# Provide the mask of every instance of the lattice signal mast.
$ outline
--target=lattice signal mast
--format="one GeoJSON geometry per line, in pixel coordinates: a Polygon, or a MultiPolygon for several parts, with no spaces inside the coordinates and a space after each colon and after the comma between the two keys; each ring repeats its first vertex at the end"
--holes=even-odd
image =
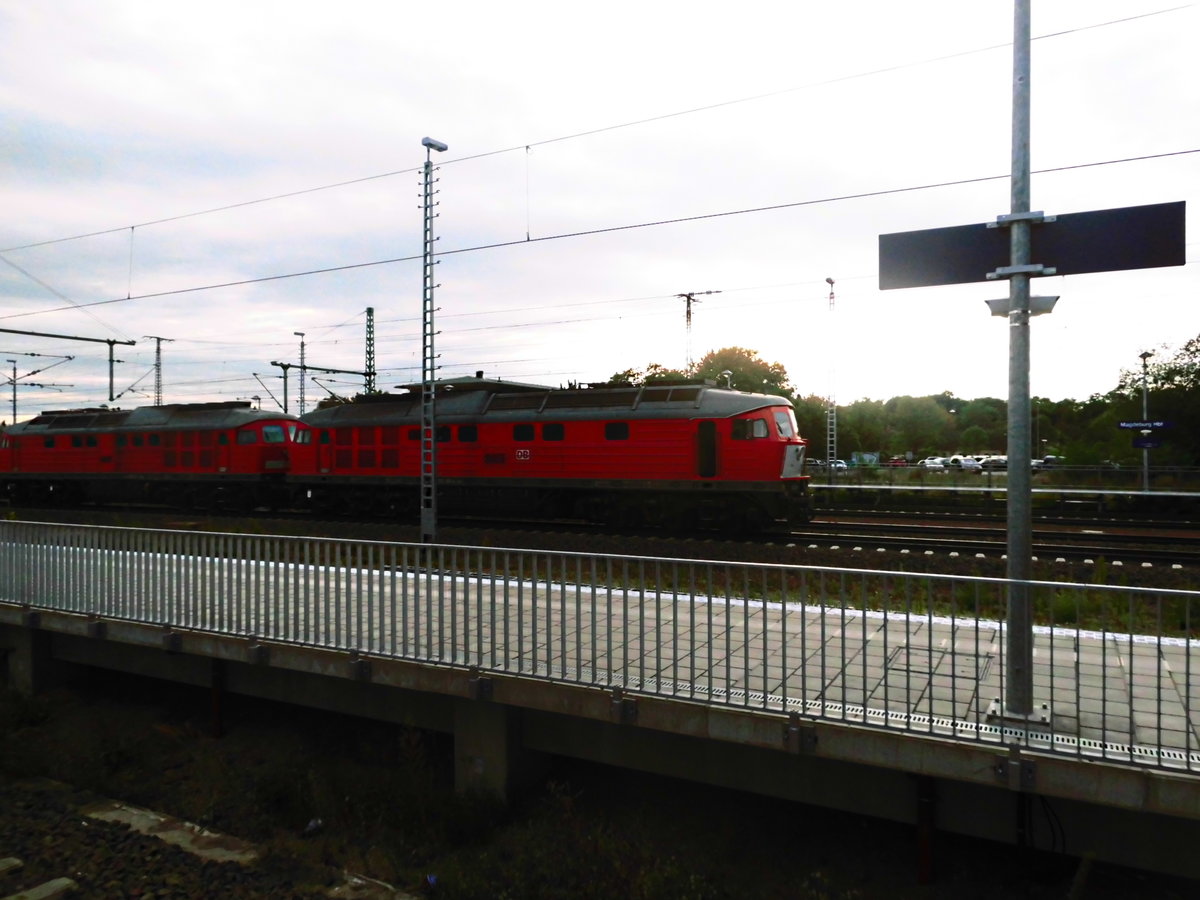
{"type": "MultiPolygon", "coordinates": [[[[834,462],[837,458],[837,412],[835,384],[836,380],[836,362],[831,361],[829,394],[827,406],[827,471],[832,474],[834,462]]],[[[835,307],[834,278],[827,277],[825,282],[829,285],[828,306],[831,317],[831,323],[835,307]]],[[[835,354],[831,359],[836,359],[835,354]]]]}
{"type": "Polygon", "coordinates": [[[146,339],[154,340],[156,343],[154,369],[155,374],[154,393],[154,407],[160,407],[163,405],[162,382],[162,358],[161,345],[163,341],[173,342],[173,339],[156,336],[145,336],[146,339]]]}
{"type": "Polygon", "coordinates": [[[432,151],[443,152],[448,149],[447,144],[425,136],[421,141],[428,154],[423,169],[423,248],[423,318],[422,409],[420,470],[420,526],[422,543],[436,542],[437,520],[436,487],[437,453],[436,434],[436,365],[434,315],[434,257],[433,246],[436,239],[433,232],[434,208],[437,204],[434,200],[432,151]]]}
{"type": "Polygon", "coordinates": [[[722,291],[710,291],[701,292],[692,292],[677,294],[676,296],[685,301],[686,343],[686,363],[688,375],[692,372],[693,366],[692,343],[692,326],[693,304],[701,302],[695,299],[697,295],[702,296],[716,294],[722,291]]]}

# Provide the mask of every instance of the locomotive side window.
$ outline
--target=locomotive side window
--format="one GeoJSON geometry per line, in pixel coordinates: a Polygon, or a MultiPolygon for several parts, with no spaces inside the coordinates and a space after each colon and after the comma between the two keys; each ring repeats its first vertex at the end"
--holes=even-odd
{"type": "Polygon", "coordinates": [[[132,437],[132,445],[135,447],[139,447],[143,446],[144,442],[144,436],[141,434],[134,434],[132,437]]]}
{"type": "Polygon", "coordinates": [[[240,445],[248,445],[257,443],[258,435],[252,430],[246,429],[237,432],[237,443],[240,445]]]}
{"type": "Polygon", "coordinates": [[[533,424],[518,424],[513,426],[513,438],[515,441],[528,442],[533,441],[535,437],[535,430],[533,424]]]}
{"type": "Polygon", "coordinates": [[[147,442],[149,446],[159,446],[161,442],[161,435],[157,433],[151,433],[147,435],[147,442]]]}
{"type": "Polygon", "coordinates": [[[443,443],[450,442],[452,434],[450,426],[440,425],[442,426],[437,426],[436,437],[438,443],[443,443]]]}
{"type": "Polygon", "coordinates": [[[478,441],[478,430],[476,425],[465,425],[458,428],[458,438],[460,442],[473,443],[478,441]]]}
{"type": "Polygon", "coordinates": [[[71,438],[71,446],[74,448],[83,447],[83,437],[79,435],[73,435],[71,438]]]}
{"type": "Polygon", "coordinates": [[[628,440],[630,432],[628,422],[606,422],[604,428],[605,440],[628,440]]]}
{"type": "Polygon", "coordinates": [[[43,446],[46,448],[55,448],[55,438],[52,436],[46,436],[44,439],[43,446]]]}
{"type": "Polygon", "coordinates": [[[542,425],[542,439],[546,441],[563,441],[565,433],[564,425],[561,423],[547,423],[542,425]]]}

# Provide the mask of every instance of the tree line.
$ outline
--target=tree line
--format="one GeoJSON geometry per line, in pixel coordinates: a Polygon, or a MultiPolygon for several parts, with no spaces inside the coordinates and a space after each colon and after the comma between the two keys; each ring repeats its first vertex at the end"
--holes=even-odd
{"type": "MultiPolygon", "coordinates": [[[[842,458],[859,451],[920,459],[924,456],[1007,452],[1007,401],[997,398],[961,398],[949,391],[935,395],[893,397],[887,400],[862,399],[837,407],[837,450],[842,458]]],[[[1081,400],[1031,397],[1031,454],[1035,459],[1048,455],[1065,457],[1070,464],[1095,465],[1110,463],[1133,465],[1140,461],[1142,451],[1132,445],[1140,431],[1120,428],[1120,423],[1142,421],[1143,369],[1121,370],[1113,390],[1081,400]]],[[[611,382],[635,384],[703,378],[741,390],[787,397],[794,407],[801,434],[809,440],[809,455],[820,459],[826,455],[827,399],[813,395],[797,395],[782,364],[763,361],[755,351],[737,346],[708,352],[689,372],[652,363],[643,369],[629,369],[613,374],[611,382]]],[[[1152,434],[1162,445],[1152,450],[1154,466],[1191,466],[1200,464],[1200,339],[1198,335],[1176,350],[1165,346],[1146,360],[1145,384],[1149,402],[1149,419],[1169,423],[1152,434]]]]}

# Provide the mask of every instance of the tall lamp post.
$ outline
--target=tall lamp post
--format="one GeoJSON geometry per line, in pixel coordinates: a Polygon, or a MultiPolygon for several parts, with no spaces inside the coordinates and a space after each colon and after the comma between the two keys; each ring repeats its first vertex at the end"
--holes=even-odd
{"type": "MultiPolygon", "coordinates": [[[[1153,351],[1145,351],[1138,355],[1142,362],[1142,416],[1143,422],[1148,422],[1148,359],[1154,355],[1153,351]]],[[[1144,491],[1148,491],[1150,483],[1149,478],[1149,448],[1143,445],[1142,487],[1144,491]]],[[[1148,425],[1143,433],[1143,441],[1149,436],[1148,425]]]]}
{"type": "Polygon", "coordinates": [[[423,327],[422,406],[420,485],[420,525],[422,543],[436,542],[437,516],[436,489],[437,448],[435,397],[436,393],[436,366],[434,316],[433,246],[435,239],[433,235],[434,203],[432,151],[445,152],[449,145],[426,136],[421,141],[428,153],[423,170],[423,208],[424,212],[423,261],[423,327]]]}

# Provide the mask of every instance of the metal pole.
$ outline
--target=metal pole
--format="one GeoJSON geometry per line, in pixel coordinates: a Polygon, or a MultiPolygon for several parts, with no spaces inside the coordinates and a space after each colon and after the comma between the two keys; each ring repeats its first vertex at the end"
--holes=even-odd
{"type": "MultiPolygon", "coordinates": [[[[1145,422],[1150,421],[1150,393],[1147,388],[1147,374],[1146,361],[1154,355],[1152,350],[1147,350],[1141,355],[1141,420],[1145,422]]],[[[1150,491],[1150,448],[1146,445],[1141,450],[1141,491],[1150,491]]],[[[1142,439],[1148,437],[1147,433],[1142,431],[1142,439]]],[[[12,415],[15,420],[16,415],[12,415]]]]}
{"type": "MultiPolygon", "coordinates": [[[[1005,715],[1025,719],[1033,713],[1032,668],[1032,615],[1029,582],[1032,574],[1031,466],[1029,370],[1030,354],[1030,274],[1018,271],[1010,276],[1009,320],[1010,338],[1007,463],[1007,575],[1008,579],[1007,652],[1005,715]]],[[[1011,211],[1016,217],[1010,227],[1011,264],[1014,269],[1031,264],[1031,222],[1017,214],[1030,212],[1030,0],[1015,0],[1013,69],[1011,211]]]]}

